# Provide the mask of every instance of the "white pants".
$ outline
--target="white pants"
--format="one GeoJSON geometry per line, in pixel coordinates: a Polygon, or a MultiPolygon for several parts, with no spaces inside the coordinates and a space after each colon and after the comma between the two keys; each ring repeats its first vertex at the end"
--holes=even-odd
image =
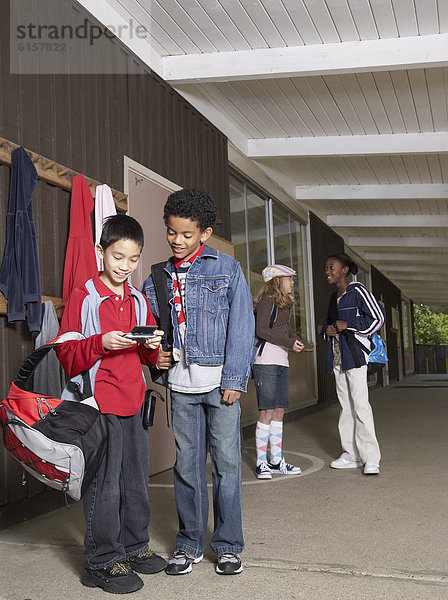
{"type": "Polygon", "coordinates": [[[367,365],[345,371],[342,371],[340,366],[335,366],[334,371],[337,394],[341,407],[341,411],[338,425],[343,452],[342,457],[352,461],[371,462],[379,464],[381,455],[376,436],[372,409],[369,402],[367,379],[367,365]]]}

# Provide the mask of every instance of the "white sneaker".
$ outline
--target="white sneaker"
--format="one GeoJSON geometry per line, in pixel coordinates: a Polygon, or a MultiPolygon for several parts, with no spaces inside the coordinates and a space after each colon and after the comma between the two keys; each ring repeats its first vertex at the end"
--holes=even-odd
{"type": "Polygon", "coordinates": [[[341,456],[338,459],[334,460],[330,463],[330,467],[336,469],[353,469],[358,468],[362,466],[362,463],[359,461],[351,461],[341,456]]]}
{"type": "Polygon", "coordinates": [[[165,569],[166,574],[171,575],[178,575],[190,573],[192,570],[192,564],[197,564],[203,560],[203,555],[195,557],[188,553],[182,550],[176,550],[172,557],[169,561],[165,569]]]}
{"type": "Polygon", "coordinates": [[[375,475],[379,474],[379,465],[376,463],[370,462],[366,462],[364,466],[364,475],[375,475]]]}
{"type": "Polygon", "coordinates": [[[256,467],[255,473],[258,479],[272,479],[272,473],[266,462],[262,462],[261,464],[256,467]]]}

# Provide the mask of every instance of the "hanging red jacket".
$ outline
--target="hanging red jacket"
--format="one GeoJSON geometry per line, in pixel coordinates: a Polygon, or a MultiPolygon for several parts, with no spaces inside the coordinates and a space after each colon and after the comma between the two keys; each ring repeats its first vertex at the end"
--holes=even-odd
{"type": "Polygon", "coordinates": [[[72,290],[83,285],[88,280],[98,274],[90,214],[94,207],[94,202],[88,185],[83,175],[78,175],[72,179],[69,238],[67,245],[63,281],[63,301],[67,302],[72,290]]]}

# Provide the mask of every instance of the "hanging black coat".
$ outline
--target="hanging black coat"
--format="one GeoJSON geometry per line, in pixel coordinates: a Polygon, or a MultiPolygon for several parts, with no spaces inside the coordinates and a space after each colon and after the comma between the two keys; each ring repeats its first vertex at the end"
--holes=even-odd
{"type": "Polygon", "coordinates": [[[31,160],[22,146],[11,152],[11,178],[10,199],[7,220],[7,242],[0,277],[0,289],[8,300],[8,322],[25,320],[25,306],[28,312],[28,326],[31,331],[39,331],[41,326],[41,292],[40,273],[35,228],[33,219],[32,200],[32,194],[38,178],[37,172],[31,160]]]}

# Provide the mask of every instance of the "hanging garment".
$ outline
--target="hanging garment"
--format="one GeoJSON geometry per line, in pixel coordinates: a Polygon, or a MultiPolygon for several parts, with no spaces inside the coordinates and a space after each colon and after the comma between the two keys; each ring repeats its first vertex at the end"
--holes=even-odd
{"type": "MultiPolygon", "coordinates": [[[[111,190],[107,184],[96,186],[95,203],[95,245],[99,244],[105,219],[108,217],[116,214],[116,209],[111,190]]],[[[98,271],[103,271],[103,262],[97,255],[96,257],[98,271]]]]}
{"type": "Polygon", "coordinates": [[[95,251],[93,241],[90,215],[95,205],[88,184],[81,174],[72,179],[72,187],[70,217],[70,228],[65,260],[63,284],[63,302],[67,301],[73,289],[83,285],[88,280],[98,274],[95,251]]]}
{"type": "MultiPolygon", "coordinates": [[[[34,371],[34,380],[33,389],[40,394],[57,398],[61,397],[62,390],[65,388],[66,382],[65,373],[63,368],[57,357],[55,352],[49,352],[41,361],[34,371]]],[[[53,303],[50,301],[46,301],[43,306],[43,314],[41,330],[35,341],[35,350],[55,339],[58,335],[59,327],[59,323],[53,303]]]]}
{"type": "Polygon", "coordinates": [[[32,206],[32,194],[38,179],[38,175],[34,165],[23,147],[19,147],[11,153],[11,178],[10,199],[7,220],[7,241],[3,263],[0,275],[0,289],[8,301],[8,322],[25,320],[25,308],[26,306],[29,331],[39,331],[41,322],[41,290],[39,262],[32,206]]]}

